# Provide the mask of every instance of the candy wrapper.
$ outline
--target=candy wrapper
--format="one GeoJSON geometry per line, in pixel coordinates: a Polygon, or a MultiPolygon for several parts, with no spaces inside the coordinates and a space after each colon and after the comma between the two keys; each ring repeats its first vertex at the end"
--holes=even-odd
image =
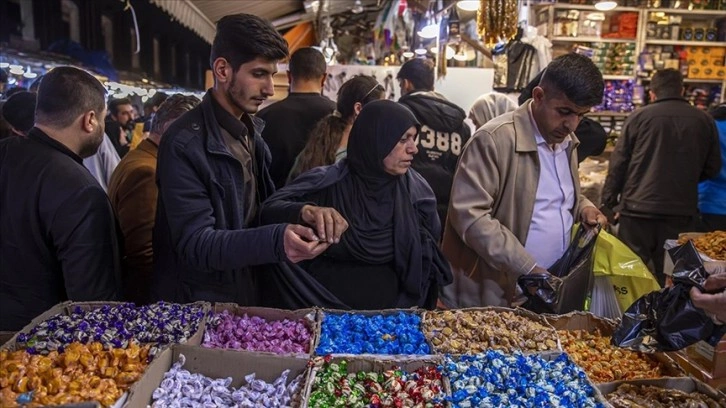
{"type": "Polygon", "coordinates": [[[312,408],[349,407],[354,408],[379,407],[444,408],[444,397],[442,377],[439,367],[435,364],[422,362],[408,363],[408,369],[382,361],[333,359],[326,357],[319,357],[313,360],[314,374],[307,405],[312,408]]]}
{"type": "Polygon", "coordinates": [[[204,336],[203,347],[254,351],[271,352],[277,354],[299,354],[310,353],[312,333],[309,322],[304,319],[294,320],[283,319],[283,320],[268,321],[261,317],[244,315],[238,316],[226,310],[210,318],[204,336]]]}
{"type": "Polygon", "coordinates": [[[646,295],[637,300],[624,314],[621,322],[612,336],[612,344],[647,352],[660,351],[676,351],[702,340],[714,347],[726,332],[726,326],[717,324],[702,310],[694,306],[690,298],[689,291],[694,286],[703,290],[703,285],[708,275],[692,242],[667,250],[674,263],[673,281],[674,285],[646,295]]]}
{"type": "Polygon", "coordinates": [[[415,313],[401,312],[390,314],[376,314],[370,315],[350,313],[325,313],[323,318],[319,343],[316,349],[316,354],[320,355],[335,354],[378,354],[421,355],[430,354],[430,348],[421,329],[421,316],[415,313]]]}
{"type": "Polygon", "coordinates": [[[257,379],[254,373],[245,376],[245,385],[238,388],[231,387],[232,377],[213,379],[197,373],[192,373],[182,368],[187,360],[181,353],[179,359],[165,375],[159,387],[153,392],[151,407],[172,407],[185,408],[208,407],[290,407],[299,397],[302,384],[302,375],[288,382],[289,370],[285,370],[277,379],[270,383],[257,379]]]}
{"type": "MultiPolygon", "coordinates": [[[[17,347],[26,348],[29,354],[46,354],[54,350],[63,351],[64,347],[74,342],[84,343],[99,342],[106,348],[126,348],[132,343],[150,343],[160,346],[182,342],[190,338],[198,329],[206,311],[201,303],[183,305],[172,303],[159,302],[154,304],[138,307],[131,303],[123,303],[111,305],[105,305],[89,310],[78,305],[72,306],[69,312],[55,315],[41,322],[27,332],[19,333],[16,339],[17,347]]],[[[152,347],[150,357],[156,354],[158,347],[152,347]]]]}
{"type": "Polygon", "coordinates": [[[444,364],[444,373],[450,381],[452,393],[447,399],[453,407],[565,407],[569,408],[604,407],[602,396],[589,382],[585,373],[569,359],[565,353],[550,361],[538,355],[523,355],[517,352],[512,355],[505,355],[495,350],[476,355],[464,355],[457,359],[446,357],[444,364]]]}

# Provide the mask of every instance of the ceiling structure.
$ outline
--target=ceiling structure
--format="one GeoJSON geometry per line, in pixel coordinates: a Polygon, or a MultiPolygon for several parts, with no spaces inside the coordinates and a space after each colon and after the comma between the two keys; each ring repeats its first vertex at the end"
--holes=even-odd
{"type": "MultiPolygon", "coordinates": [[[[157,5],[168,13],[181,24],[193,30],[209,43],[213,41],[215,30],[215,22],[225,15],[240,13],[247,13],[256,15],[266,19],[280,30],[286,29],[303,22],[316,20],[318,6],[322,0],[150,0],[151,3],[157,5]]],[[[323,2],[331,16],[348,12],[356,5],[356,0],[325,0],[323,2]]],[[[372,9],[379,9],[382,3],[390,0],[359,0],[365,10],[372,9]]],[[[409,0],[409,2],[414,2],[422,0],[409,0]]]]}

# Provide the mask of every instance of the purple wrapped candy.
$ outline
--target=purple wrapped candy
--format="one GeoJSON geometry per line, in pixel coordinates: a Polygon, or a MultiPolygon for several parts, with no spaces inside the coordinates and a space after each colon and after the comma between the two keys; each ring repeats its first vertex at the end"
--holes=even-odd
{"type": "Polygon", "coordinates": [[[257,316],[250,317],[246,314],[242,316],[237,316],[226,310],[221,313],[214,315],[207,326],[202,346],[210,348],[219,348],[252,351],[261,351],[279,354],[298,353],[308,353],[310,349],[310,340],[312,336],[309,320],[303,319],[292,321],[287,319],[280,321],[269,321],[257,316]]]}
{"type": "Polygon", "coordinates": [[[163,345],[182,342],[186,340],[196,332],[204,313],[203,306],[196,304],[183,305],[171,303],[159,302],[154,304],[137,307],[131,303],[104,306],[90,310],[84,310],[77,305],[69,314],[58,314],[42,322],[27,333],[21,333],[18,337],[19,346],[32,350],[36,353],[46,354],[51,351],[60,349],[75,341],[84,343],[95,341],[104,343],[106,347],[125,348],[132,341],[140,343],[151,343],[163,345]]]}
{"type": "Polygon", "coordinates": [[[299,399],[302,382],[302,374],[287,383],[289,370],[284,371],[281,376],[271,384],[255,378],[255,374],[251,374],[245,377],[247,384],[237,389],[230,387],[232,378],[214,379],[182,369],[185,362],[185,356],[180,354],[179,359],[165,375],[160,385],[154,392],[152,396],[152,407],[176,407],[180,408],[205,407],[246,407],[250,406],[289,407],[299,399]]]}

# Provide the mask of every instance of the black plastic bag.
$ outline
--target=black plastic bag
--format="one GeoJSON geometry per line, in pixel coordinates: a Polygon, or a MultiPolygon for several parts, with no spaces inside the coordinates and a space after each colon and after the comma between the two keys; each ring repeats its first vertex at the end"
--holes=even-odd
{"type": "Polygon", "coordinates": [[[591,292],[594,280],[592,264],[593,260],[593,252],[600,226],[593,227],[588,229],[580,225],[572,242],[561,258],[552,266],[548,270],[551,275],[531,274],[519,277],[518,283],[528,300],[521,306],[536,313],[547,313],[562,314],[577,310],[585,310],[588,296],[591,292]]]}
{"type": "Polygon", "coordinates": [[[715,346],[726,332],[726,325],[716,325],[704,311],[694,306],[690,298],[689,291],[694,286],[703,291],[703,285],[708,275],[692,242],[688,240],[686,244],[667,250],[674,264],[673,281],[675,285],[648,294],[638,299],[626,310],[620,323],[613,334],[611,341],[613,345],[646,352],[663,351],[676,351],[702,340],[715,346]]]}

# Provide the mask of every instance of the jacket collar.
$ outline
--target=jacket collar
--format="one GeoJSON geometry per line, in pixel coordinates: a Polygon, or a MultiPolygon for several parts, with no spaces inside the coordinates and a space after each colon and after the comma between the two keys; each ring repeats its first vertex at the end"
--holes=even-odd
{"type": "MultiPolygon", "coordinates": [[[[535,137],[537,130],[534,126],[533,122],[530,118],[529,109],[533,99],[529,99],[528,101],[516,109],[513,113],[513,118],[515,130],[515,152],[528,152],[537,151],[537,143],[535,137]]],[[[571,132],[569,136],[571,140],[568,150],[570,150],[577,147],[580,143],[574,132],[571,132]]]]}
{"type": "Polygon", "coordinates": [[[37,127],[33,127],[28,134],[28,138],[32,139],[39,142],[47,145],[67,155],[73,159],[73,160],[82,165],[83,159],[78,155],[69,149],[64,145],[58,141],[52,138],[37,127]]]}
{"type": "Polygon", "coordinates": [[[662,102],[671,101],[678,101],[688,103],[688,101],[682,97],[671,97],[667,98],[657,99],[650,104],[654,104],[662,102]]]}
{"type": "Polygon", "coordinates": [[[157,157],[158,150],[158,146],[152,141],[149,139],[144,139],[137,147],[138,150],[143,151],[149,154],[155,158],[157,157]]]}
{"type": "MultiPolygon", "coordinates": [[[[215,153],[229,155],[226,145],[219,129],[220,123],[215,115],[214,103],[211,89],[208,90],[200,104],[204,123],[202,124],[192,124],[193,131],[195,126],[204,125],[206,132],[206,149],[211,153],[215,153]]],[[[253,128],[252,136],[255,138],[255,145],[259,144],[258,142],[265,124],[264,120],[250,115],[246,115],[253,128]]],[[[244,127],[243,123],[238,121],[239,125],[244,127]]]]}

